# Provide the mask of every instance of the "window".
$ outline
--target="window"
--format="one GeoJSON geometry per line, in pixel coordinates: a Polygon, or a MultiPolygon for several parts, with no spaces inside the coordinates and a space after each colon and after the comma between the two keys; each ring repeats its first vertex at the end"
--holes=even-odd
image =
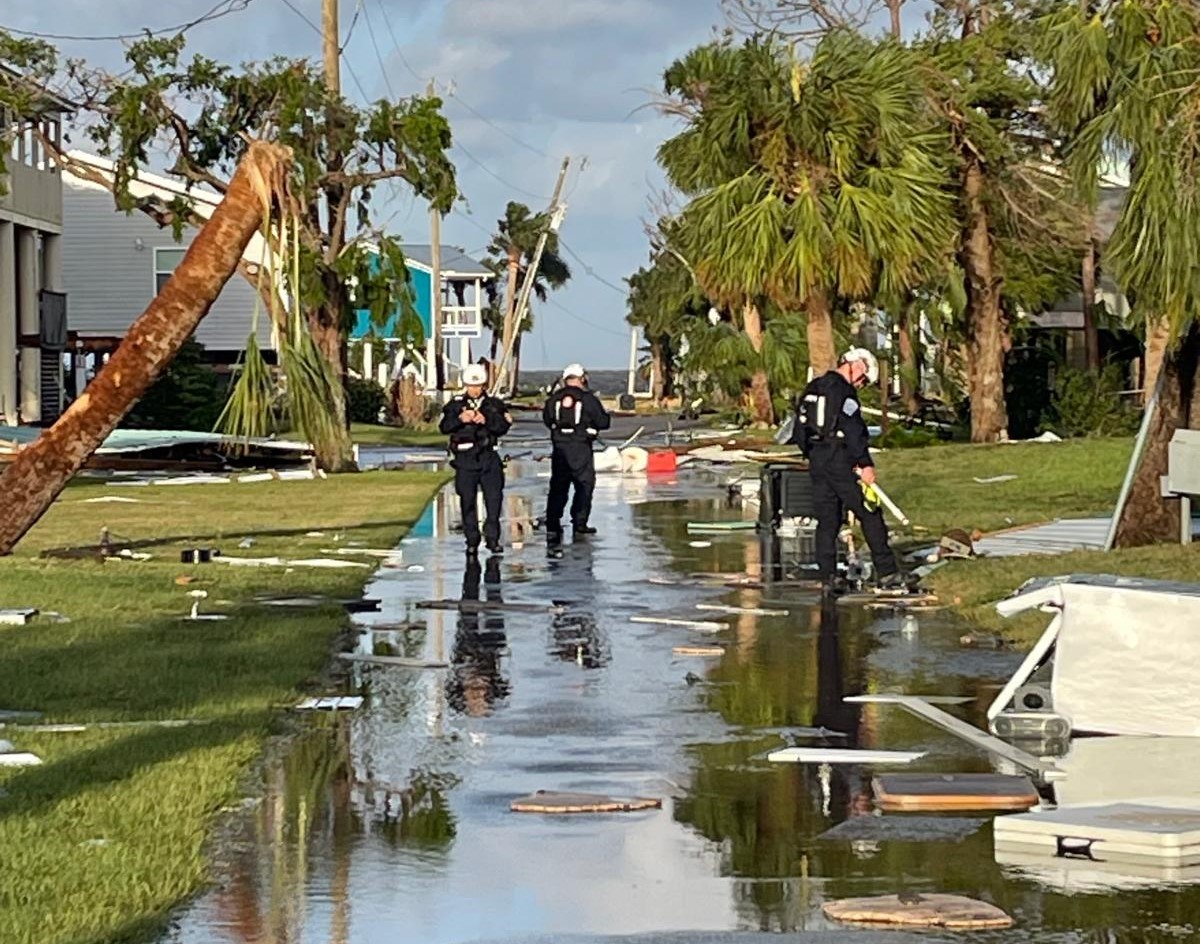
{"type": "Polygon", "coordinates": [[[186,252],[186,248],[154,248],[154,258],[155,294],[159,293],[169,279],[174,270],[182,260],[186,252]]]}

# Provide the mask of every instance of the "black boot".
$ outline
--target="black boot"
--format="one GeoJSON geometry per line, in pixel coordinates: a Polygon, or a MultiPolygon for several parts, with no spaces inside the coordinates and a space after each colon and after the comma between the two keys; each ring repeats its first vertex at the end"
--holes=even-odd
{"type": "Polygon", "coordinates": [[[573,533],[577,535],[593,535],[598,533],[596,528],[590,526],[585,522],[577,522],[573,524],[573,533]]]}
{"type": "Polygon", "coordinates": [[[843,596],[849,592],[850,588],[848,581],[843,576],[835,576],[826,578],[822,582],[822,592],[824,596],[833,598],[843,596]]]}
{"type": "Polygon", "coordinates": [[[919,577],[902,571],[898,571],[880,578],[878,585],[880,590],[889,592],[912,593],[919,589],[919,577]]]}

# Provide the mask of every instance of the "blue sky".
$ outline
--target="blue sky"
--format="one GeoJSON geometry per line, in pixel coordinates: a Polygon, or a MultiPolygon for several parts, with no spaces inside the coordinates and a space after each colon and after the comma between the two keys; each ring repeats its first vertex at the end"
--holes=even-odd
{"type": "MultiPolygon", "coordinates": [[[[572,155],[573,167],[566,186],[569,208],[562,235],[575,276],[571,284],[535,312],[537,328],[524,348],[523,361],[530,368],[553,367],[579,359],[595,368],[624,366],[629,354],[621,281],[646,259],[647,198],[662,180],[653,160],[656,147],[675,126],[645,107],[670,60],[708,37],[723,20],[719,0],[341,0],[343,36],[359,13],[346,47],[342,77],[345,93],[355,98],[413,94],[433,78],[445,98],[457,145],[452,153],[466,200],[443,223],[443,240],[480,255],[508,199],[516,199],[540,209],[547,203],[563,155],[572,155]]],[[[216,0],[120,0],[42,0],[38,3],[5,4],[0,25],[74,36],[106,36],[183,23],[212,8],[216,0]]],[[[273,54],[320,56],[319,35],[283,0],[250,0],[245,10],[197,27],[189,35],[192,49],[225,61],[260,59],[273,54]]],[[[390,231],[411,242],[429,242],[428,210],[401,194],[381,204],[380,215],[390,231]]],[[[59,40],[63,53],[110,67],[121,63],[122,42],[59,40]]],[[[289,0],[296,9],[319,24],[320,0],[289,0]]]]}

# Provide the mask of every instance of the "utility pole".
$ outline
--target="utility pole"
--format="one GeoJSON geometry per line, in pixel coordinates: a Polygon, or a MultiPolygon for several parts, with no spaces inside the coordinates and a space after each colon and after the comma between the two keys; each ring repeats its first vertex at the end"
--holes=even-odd
{"type": "Polygon", "coordinates": [[[335,94],[340,92],[340,45],[338,19],[338,0],[322,0],[322,23],[324,70],[325,84],[327,89],[335,94]]]}
{"type": "MultiPolygon", "coordinates": [[[[436,388],[440,394],[445,388],[445,372],[443,352],[442,295],[442,286],[440,248],[440,233],[441,215],[435,206],[431,205],[430,212],[431,242],[431,311],[432,331],[434,340],[435,378],[436,388]]],[[[431,78],[426,89],[427,97],[432,98],[435,94],[434,82],[431,78]]]]}
{"type": "Polygon", "coordinates": [[[542,256],[550,233],[557,233],[565,215],[566,207],[560,203],[560,198],[569,167],[570,156],[564,158],[548,209],[551,216],[549,225],[541,234],[532,260],[518,294],[517,302],[513,308],[512,323],[506,323],[503,330],[504,348],[497,380],[497,390],[507,390],[508,395],[516,391],[506,389],[509,380],[508,366],[515,344],[515,339],[523,321],[542,256]]]}

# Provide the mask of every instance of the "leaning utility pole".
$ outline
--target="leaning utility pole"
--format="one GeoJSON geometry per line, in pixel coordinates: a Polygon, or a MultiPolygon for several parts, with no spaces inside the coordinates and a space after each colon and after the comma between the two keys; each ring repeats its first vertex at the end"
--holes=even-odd
{"type": "Polygon", "coordinates": [[[542,256],[550,233],[557,233],[566,212],[566,205],[559,202],[571,158],[567,156],[563,161],[548,209],[551,218],[548,226],[540,235],[533,258],[521,286],[516,303],[513,307],[511,324],[506,318],[503,331],[504,349],[497,378],[497,389],[510,395],[516,391],[508,389],[509,376],[508,367],[515,345],[515,341],[523,321],[542,256]]]}

